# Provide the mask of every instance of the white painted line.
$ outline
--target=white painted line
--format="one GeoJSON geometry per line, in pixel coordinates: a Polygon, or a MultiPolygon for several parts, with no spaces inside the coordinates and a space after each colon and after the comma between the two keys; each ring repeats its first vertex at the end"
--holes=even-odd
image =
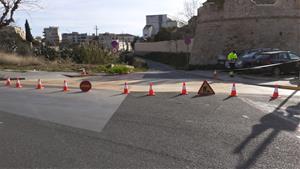
{"type": "Polygon", "coordinates": [[[300,139],[300,136],[295,136],[299,139],[300,139]]]}
{"type": "Polygon", "coordinates": [[[246,119],[249,119],[249,117],[245,115],[241,116],[246,119]]]}

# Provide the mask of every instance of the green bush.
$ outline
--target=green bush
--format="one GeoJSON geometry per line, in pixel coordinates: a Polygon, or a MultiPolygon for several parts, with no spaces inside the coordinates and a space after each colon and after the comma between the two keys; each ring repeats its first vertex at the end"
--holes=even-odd
{"type": "Polygon", "coordinates": [[[133,72],[134,68],[126,65],[117,65],[109,69],[108,70],[107,72],[111,74],[127,74],[133,72]]]}
{"type": "Polygon", "coordinates": [[[86,46],[82,46],[78,47],[73,50],[73,54],[72,56],[73,60],[77,63],[88,64],[103,64],[114,63],[118,60],[116,56],[115,56],[110,52],[98,47],[98,46],[93,45],[90,45],[86,46]]]}

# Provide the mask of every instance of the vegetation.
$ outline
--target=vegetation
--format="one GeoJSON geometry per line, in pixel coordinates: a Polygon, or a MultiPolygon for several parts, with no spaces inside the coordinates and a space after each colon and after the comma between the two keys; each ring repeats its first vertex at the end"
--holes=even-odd
{"type": "Polygon", "coordinates": [[[9,25],[14,22],[14,15],[17,10],[21,7],[27,7],[27,10],[29,6],[29,8],[38,7],[38,1],[40,0],[0,0],[0,29],[4,27],[9,25]]]}
{"type": "Polygon", "coordinates": [[[71,50],[71,54],[70,56],[76,63],[85,64],[101,64],[116,63],[118,60],[117,56],[113,54],[109,51],[99,47],[95,45],[90,45],[86,46],[80,46],[75,48],[71,50]]]}
{"type": "Polygon", "coordinates": [[[29,25],[28,20],[26,20],[25,25],[26,39],[28,42],[33,42],[33,37],[31,33],[31,29],[29,25]]]}
{"type": "Polygon", "coordinates": [[[109,68],[107,72],[113,74],[126,74],[130,73],[134,71],[134,67],[126,65],[117,65],[115,66],[114,66],[110,68],[109,68]]]}
{"type": "Polygon", "coordinates": [[[35,57],[24,57],[11,54],[4,53],[0,53],[0,64],[3,65],[11,65],[20,66],[37,65],[41,65],[43,61],[42,59],[35,57]]]}
{"type": "Polygon", "coordinates": [[[135,71],[145,71],[147,67],[145,61],[138,59],[132,59],[128,60],[128,58],[121,59],[118,55],[113,54],[107,50],[94,46],[87,45],[89,46],[79,46],[72,48],[67,48],[59,50],[52,48],[46,46],[42,47],[41,51],[36,51],[36,56],[26,55],[21,55],[4,52],[0,52],[0,69],[32,70],[55,71],[79,71],[79,69],[84,68],[89,72],[94,73],[104,72],[112,74],[126,74],[135,71]],[[135,65],[133,66],[129,66],[124,63],[135,65]]]}

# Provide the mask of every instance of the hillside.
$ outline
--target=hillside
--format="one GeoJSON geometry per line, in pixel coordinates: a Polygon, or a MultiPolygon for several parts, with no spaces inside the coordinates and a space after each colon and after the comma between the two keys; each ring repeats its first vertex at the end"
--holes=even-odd
{"type": "Polygon", "coordinates": [[[19,28],[9,27],[5,27],[7,28],[0,29],[0,50],[6,52],[15,52],[21,55],[28,55],[30,52],[30,45],[29,43],[25,41],[25,33],[19,28]]]}

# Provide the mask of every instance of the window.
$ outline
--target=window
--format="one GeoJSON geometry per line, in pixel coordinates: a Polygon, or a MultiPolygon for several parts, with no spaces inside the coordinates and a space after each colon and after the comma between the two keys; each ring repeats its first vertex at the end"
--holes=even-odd
{"type": "Polygon", "coordinates": [[[300,60],[300,56],[298,56],[292,53],[288,54],[290,55],[290,59],[293,60],[300,60]]]}
{"type": "Polygon", "coordinates": [[[287,60],[289,58],[288,53],[279,53],[278,58],[278,59],[283,60],[287,60]]]}

